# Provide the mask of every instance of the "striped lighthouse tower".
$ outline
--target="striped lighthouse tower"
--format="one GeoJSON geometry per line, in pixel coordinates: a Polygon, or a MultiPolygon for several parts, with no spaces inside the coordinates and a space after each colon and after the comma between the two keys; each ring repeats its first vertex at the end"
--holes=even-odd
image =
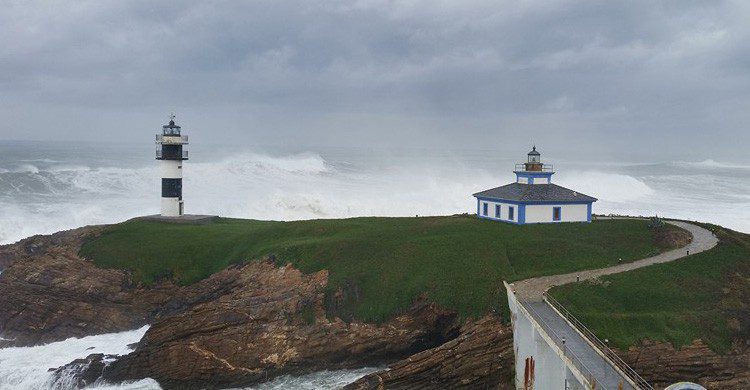
{"type": "Polygon", "coordinates": [[[188,142],[188,137],[181,134],[181,127],[175,124],[175,115],[171,114],[169,124],[162,126],[162,133],[156,135],[156,159],[161,161],[161,215],[167,217],[176,217],[184,215],[184,205],[182,195],[182,179],[183,161],[188,159],[188,152],[184,147],[188,142]]]}

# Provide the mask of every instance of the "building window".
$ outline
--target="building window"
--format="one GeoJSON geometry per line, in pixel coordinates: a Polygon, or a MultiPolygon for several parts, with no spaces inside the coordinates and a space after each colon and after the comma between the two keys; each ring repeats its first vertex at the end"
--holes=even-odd
{"type": "Polygon", "coordinates": [[[495,208],[495,217],[497,218],[501,218],[501,207],[500,205],[496,205],[495,208]]]}
{"type": "Polygon", "coordinates": [[[483,215],[486,216],[488,215],[488,205],[487,203],[483,203],[483,215]]]}
{"type": "Polygon", "coordinates": [[[514,207],[509,207],[508,212],[508,219],[510,220],[514,220],[514,207]]]}
{"type": "Polygon", "coordinates": [[[553,221],[560,221],[561,219],[561,207],[553,207],[553,221]]]}

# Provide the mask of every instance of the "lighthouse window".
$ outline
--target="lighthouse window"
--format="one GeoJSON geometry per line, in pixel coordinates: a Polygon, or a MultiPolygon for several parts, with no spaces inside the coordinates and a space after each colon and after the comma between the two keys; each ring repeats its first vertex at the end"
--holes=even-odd
{"type": "Polygon", "coordinates": [[[495,210],[495,217],[497,218],[501,218],[501,207],[500,205],[496,205],[495,210]]]}
{"type": "Polygon", "coordinates": [[[483,215],[486,216],[488,215],[488,205],[489,204],[485,203],[483,205],[483,215]]]}
{"type": "Polygon", "coordinates": [[[561,207],[553,207],[553,220],[556,221],[560,221],[561,219],[561,207]]]}
{"type": "Polygon", "coordinates": [[[509,207],[508,212],[508,219],[510,220],[514,220],[514,207],[509,207]]]}

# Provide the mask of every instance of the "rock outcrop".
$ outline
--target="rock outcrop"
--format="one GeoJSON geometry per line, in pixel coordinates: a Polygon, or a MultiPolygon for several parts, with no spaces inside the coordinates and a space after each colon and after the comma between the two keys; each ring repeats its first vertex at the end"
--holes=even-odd
{"type": "Polygon", "coordinates": [[[719,355],[714,352],[702,341],[697,340],[691,344],[676,350],[670,343],[644,341],[639,345],[618,354],[646,380],[657,388],[662,388],[670,384],[681,381],[688,380],[698,383],[709,389],[716,389],[739,390],[750,389],[750,348],[746,345],[735,344],[730,352],[724,355],[719,355]]]}
{"type": "Polygon", "coordinates": [[[37,236],[0,248],[0,254],[6,267],[0,276],[0,332],[5,340],[0,340],[0,346],[25,346],[102,333],[124,331],[142,326],[150,321],[155,310],[172,298],[174,286],[165,285],[160,287],[146,290],[135,285],[126,271],[97,268],[90,262],[77,257],[80,246],[85,239],[100,233],[101,227],[87,227],[46,236],[37,236]]]}
{"type": "Polygon", "coordinates": [[[391,365],[388,369],[368,375],[344,388],[348,390],[395,389],[512,389],[514,373],[513,340],[511,325],[503,324],[497,316],[489,315],[477,321],[467,321],[462,327],[460,334],[457,338],[435,348],[418,353],[391,365]]]}
{"type": "MultiPolygon", "coordinates": [[[[105,380],[116,382],[148,377],[155,378],[164,388],[223,388],[261,382],[282,374],[297,374],[326,369],[351,368],[388,362],[440,345],[456,336],[459,329],[455,312],[443,310],[423,300],[417,301],[408,312],[381,325],[361,323],[346,323],[338,319],[329,320],[325,314],[323,301],[327,278],[326,270],[306,276],[292,266],[276,267],[272,259],[231,267],[185,289],[214,293],[214,298],[193,304],[189,309],[177,314],[163,317],[154,323],[133,352],[108,365],[102,374],[105,380]]],[[[100,365],[88,364],[98,370],[100,365]]],[[[84,371],[82,377],[91,376],[84,371]]]]}

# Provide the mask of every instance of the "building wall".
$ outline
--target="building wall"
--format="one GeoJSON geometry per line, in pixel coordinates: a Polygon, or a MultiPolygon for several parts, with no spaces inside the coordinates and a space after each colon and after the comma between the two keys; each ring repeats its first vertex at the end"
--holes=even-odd
{"type": "Polygon", "coordinates": [[[523,205],[510,204],[510,203],[497,202],[486,200],[478,200],[478,216],[489,219],[517,223],[523,223],[522,217],[520,217],[523,213],[521,210],[523,205]],[[496,217],[496,206],[499,205],[501,209],[500,218],[496,217]],[[512,206],[514,210],[513,220],[509,219],[509,211],[512,206]],[[483,215],[484,204],[488,205],[488,210],[487,215],[483,215]]]}
{"type": "Polygon", "coordinates": [[[588,204],[548,204],[543,205],[526,205],[525,216],[525,223],[541,223],[564,222],[584,222],[589,221],[588,210],[588,204]],[[553,207],[561,207],[561,221],[553,221],[553,207]]]}
{"type": "Polygon", "coordinates": [[[527,177],[523,177],[519,176],[517,178],[517,182],[523,184],[528,184],[528,180],[529,181],[527,177]]]}
{"type": "Polygon", "coordinates": [[[161,198],[161,215],[166,216],[173,217],[180,216],[181,214],[180,206],[183,202],[177,198],[161,198]]]}
{"type": "Polygon", "coordinates": [[[182,171],[182,165],[183,165],[181,160],[162,160],[161,162],[162,178],[183,178],[182,171]]]}
{"type": "Polygon", "coordinates": [[[549,178],[547,177],[537,177],[535,178],[534,179],[534,183],[532,184],[549,184],[550,182],[549,178]]]}
{"type": "Polygon", "coordinates": [[[560,389],[581,390],[593,388],[580,371],[557,345],[552,340],[546,332],[532,317],[517,298],[509,285],[504,282],[506,288],[513,332],[515,367],[515,388],[524,390],[524,375],[527,359],[534,359],[535,364],[534,389],[560,389]]]}

